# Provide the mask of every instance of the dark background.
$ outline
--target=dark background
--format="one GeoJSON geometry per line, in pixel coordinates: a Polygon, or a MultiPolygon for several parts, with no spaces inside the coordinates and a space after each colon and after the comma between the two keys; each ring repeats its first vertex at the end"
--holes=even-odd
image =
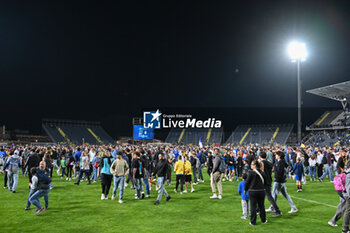
{"type": "Polygon", "coordinates": [[[85,120],[99,120],[112,136],[131,135],[131,117],[142,116],[142,110],[194,108],[202,109],[204,118],[211,108],[219,109],[216,114],[223,117],[225,130],[233,130],[236,125],[242,123],[295,123],[297,111],[290,112],[297,104],[296,65],[289,60],[286,53],[286,46],[292,39],[299,39],[306,43],[309,53],[307,61],[302,63],[303,107],[314,110],[305,110],[303,116],[305,123],[313,122],[326,108],[341,108],[341,103],[304,93],[306,90],[348,80],[349,66],[350,7],[347,1],[259,1],[0,1],[0,49],[1,111],[0,124],[4,124],[10,129],[27,129],[34,133],[41,133],[41,118],[55,118],[85,120]],[[247,112],[236,109],[249,108],[247,112]]]}

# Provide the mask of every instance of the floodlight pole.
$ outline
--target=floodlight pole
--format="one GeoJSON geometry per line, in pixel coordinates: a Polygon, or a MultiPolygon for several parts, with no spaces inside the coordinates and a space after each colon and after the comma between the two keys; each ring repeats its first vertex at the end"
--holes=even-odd
{"type": "Polygon", "coordinates": [[[301,141],[301,130],[302,126],[301,113],[301,97],[302,99],[301,93],[301,89],[300,72],[300,66],[301,60],[299,59],[297,59],[297,76],[298,94],[298,127],[297,125],[298,129],[297,135],[298,141],[299,144],[301,141]]]}

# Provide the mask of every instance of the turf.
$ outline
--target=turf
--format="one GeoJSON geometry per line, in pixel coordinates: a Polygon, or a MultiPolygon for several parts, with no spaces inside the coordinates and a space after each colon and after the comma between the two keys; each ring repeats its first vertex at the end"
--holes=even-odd
{"type": "MultiPolygon", "coordinates": [[[[210,200],[211,191],[208,177],[205,173],[205,182],[195,186],[196,192],[181,195],[173,192],[175,182],[166,188],[172,198],[169,202],[165,202],[164,195],[159,206],[152,205],[156,198],[156,190],[151,190],[151,198],[142,200],[134,200],[135,191],[127,187],[124,193],[124,203],[120,204],[116,201],[100,201],[101,191],[100,181],[87,187],[86,182],[82,182],[80,186],[75,186],[73,181],[60,180],[57,176],[53,178],[54,187],[49,194],[49,209],[38,217],[31,211],[24,210],[28,193],[27,178],[20,177],[17,193],[14,194],[2,188],[0,192],[0,232],[126,232],[244,232],[341,232],[341,219],[338,223],[339,227],[333,228],[326,223],[335,214],[336,208],[292,198],[300,212],[293,214],[287,214],[290,208],[286,200],[280,194],[278,198],[278,204],[283,213],[283,217],[273,218],[267,213],[268,224],[261,224],[259,216],[256,226],[250,226],[248,220],[241,220],[241,206],[240,197],[237,192],[238,182],[223,182],[223,200],[210,200]]],[[[287,182],[288,191],[291,196],[324,203],[334,206],[338,206],[339,198],[331,183],[326,181],[322,183],[310,182],[304,186],[304,192],[296,193],[295,183],[291,180],[287,182]]],[[[267,199],[264,206],[269,207],[267,199]]],[[[0,175],[0,180],[3,181],[3,175],[0,175]]]]}

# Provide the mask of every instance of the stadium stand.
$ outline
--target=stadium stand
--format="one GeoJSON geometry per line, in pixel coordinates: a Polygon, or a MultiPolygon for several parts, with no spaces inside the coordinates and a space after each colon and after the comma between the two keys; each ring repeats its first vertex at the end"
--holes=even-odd
{"type": "Polygon", "coordinates": [[[340,83],[318,88],[306,91],[308,93],[313,94],[340,102],[342,104],[343,110],[327,111],[320,116],[314,123],[306,127],[306,131],[312,131],[301,141],[304,145],[327,146],[346,145],[350,145],[349,136],[350,138],[350,114],[347,108],[347,105],[350,99],[350,81],[340,83]]]}
{"type": "Polygon", "coordinates": [[[279,144],[285,144],[293,128],[293,124],[287,124],[283,125],[238,125],[234,131],[227,140],[225,144],[229,144],[240,145],[246,144],[257,143],[262,145],[279,144]]]}
{"type": "Polygon", "coordinates": [[[84,143],[92,145],[103,144],[108,144],[113,143],[113,140],[101,126],[99,122],[79,121],[66,120],[44,119],[42,123],[42,126],[44,130],[53,142],[61,144],[74,144],[79,145],[84,143]]]}
{"type": "Polygon", "coordinates": [[[334,111],[327,111],[322,114],[313,124],[308,127],[308,128],[317,129],[322,129],[340,126],[344,126],[348,124],[349,119],[346,119],[346,115],[347,115],[344,111],[340,110],[336,110],[334,111]]]}
{"type": "Polygon", "coordinates": [[[198,145],[199,141],[201,141],[203,145],[212,144],[217,144],[217,145],[221,144],[223,136],[223,130],[222,128],[218,129],[211,128],[207,129],[195,129],[189,128],[185,129],[181,129],[173,128],[169,133],[165,141],[167,143],[176,144],[187,145],[191,144],[194,145],[198,145]]]}
{"type": "Polygon", "coordinates": [[[314,131],[309,134],[303,139],[302,143],[305,145],[319,146],[323,146],[350,145],[350,131],[346,130],[345,131],[341,130],[337,131],[333,130],[325,130],[323,131],[314,131]]]}

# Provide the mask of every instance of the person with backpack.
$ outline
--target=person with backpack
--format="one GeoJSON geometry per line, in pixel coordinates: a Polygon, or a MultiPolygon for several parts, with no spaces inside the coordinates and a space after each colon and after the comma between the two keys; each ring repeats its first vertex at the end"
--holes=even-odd
{"type": "Polygon", "coordinates": [[[13,155],[10,156],[7,160],[5,164],[4,169],[7,169],[8,185],[8,190],[14,193],[16,193],[17,185],[18,185],[19,173],[19,167],[22,166],[22,160],[20,156],[19,158],[19,152],[20,151],[16,150],[13,155]]]}
{"type": "Polygon", "coordinates": [[[210,178],[211,183],[211,187],[213,195],[209,198],[212,199],[222,199],[222,191],[221,174],[225,173],[226,167],[225,161],[222,158],[220,154],[220,152],[218,148],[215,148],[214,150],[213,169],[210,178]],[[219,194],[220,195],[217,195],[215,186],[216,184],[219,194]]]}
{"type": "Polygon", "coordinates": [[[335,214],[329,222],[328,220],[328,224],[333,227],[338,227],[337,222],[343,215],[345,211],[345,201],[343,193],[346,190],[345,185],[346,177],[347,173],[343,172],[334,177],[334,187],[337,192],[339,196],[340,201],[337,207],[336,213],[335,214]]]}
{"type": "Polygon", "coordinates": [[[348,160],[346,164],[345,178],[344,187],[346,189],[342,192],[345,204],[345,209],[343,218],[342,231],[343,233],[348,232],[349,232],[350,214],[350,160],[348,160]]]}

